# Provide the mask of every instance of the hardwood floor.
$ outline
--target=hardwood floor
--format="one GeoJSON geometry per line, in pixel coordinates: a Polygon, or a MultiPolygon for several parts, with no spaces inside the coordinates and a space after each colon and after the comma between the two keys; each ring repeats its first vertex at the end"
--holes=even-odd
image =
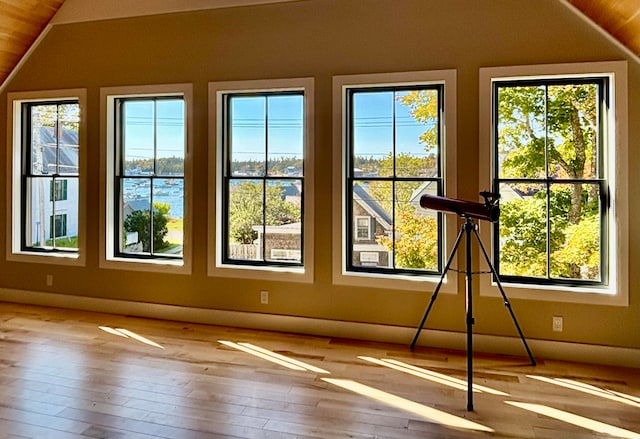
{"type": "Polygon", "coordinates": [[[533,367],[525,357],[475,355],[474,385],[481,386],[474,395],[474,412],[466,411],[466,353],[422,348],[412,352],[404,346],[145,319],[12,304],[0,303],[0,438],[103,438],[108,439],[131,438],[388,438],[563,438],[623,437],[640,438],[640,370],[541,360],[533,367]]]}

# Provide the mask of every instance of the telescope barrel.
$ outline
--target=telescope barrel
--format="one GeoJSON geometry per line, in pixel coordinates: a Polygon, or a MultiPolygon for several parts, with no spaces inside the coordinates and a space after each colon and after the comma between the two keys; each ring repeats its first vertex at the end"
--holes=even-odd
{"type": "Polygon", "coordinates": [[[420,205],[422,208],[455,213],[461,216],[484,220],[491,222],[498,222],[500,211],[498,204],[486,204],[455,199],[439,196],[425,194],[420,197],[420,205]]]}

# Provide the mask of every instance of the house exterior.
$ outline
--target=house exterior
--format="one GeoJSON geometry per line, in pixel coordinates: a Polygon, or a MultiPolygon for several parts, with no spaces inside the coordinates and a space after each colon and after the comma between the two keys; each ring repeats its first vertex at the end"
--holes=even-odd
{"type": "Polygon", "coordinates": [[[49,245],[54,236],[58,238],[74,237],[78,235],[78,202],[79,192],[77,172],[78,168],[78,132],[73,130],[63,130],[60,139],[56,139],[53,127],[41,126],[37,128],[42,155],[41,162],[37,162],[33,165],[41,168],[38,178],[33,178],[31,188],[31,218],[35,220],[26,222],[33,225],[30,232],[31,242],[38,246],[49,245]],[[59,173],[55,174],[57,168],[59,173]],[[48,176],[51,171],[52,175],[48,176]]]}
{"type": "Polygon", "coordinates": [[[392,237],[393,231],[392,226],[393,222],[388,212],[367,192],[366,188],[356,183],[353,188],[353,216],[354,220],[352,261],[355,266],[371,266],[388,267],[392,261],[392,253],[384,246],[377,243],[377,237],[384,236],[392,237]]]}

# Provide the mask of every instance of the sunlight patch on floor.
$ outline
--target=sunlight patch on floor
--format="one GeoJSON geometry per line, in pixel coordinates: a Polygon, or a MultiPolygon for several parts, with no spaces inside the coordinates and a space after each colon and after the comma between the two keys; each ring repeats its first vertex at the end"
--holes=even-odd
{"type": "Polygon", "coordinates": [[[528,378],[563,387],[603,398],[640,408],[640,400],[628,395],[603,389],[584,383],[573,380],[560,378],[548,378],[540,376],[531,375],[527,375],[528,378]]]}
{"type": "Polygon", "coordinates": [[[470,430],[490,432],[494,432],[494,430],[483,425],[474,422],[424,405],[365,385],[351,380],[341,379],[322,378],[323,381],[327,382],[366,397],[371,398],[398,409],[412,413],[433,422],[449,427],[470,430]]]}
{"type": "MultiPolygon", "coordinates": [[[[467,382],[463,380],[443,374],[414,366],[397,360],[389,359],[378,359],[370,357],[360,356],[357,358],[382,366],[396,370],[437,383],[461,390],[467,391],[467,382]]],[[[473,384],[473,392],[486,393],[502,396],[509,396],[509,394],[487,387],[473,384]]]]}
{"type": "Polygon", "coordinates": [[[544,405],[509,401],[505,401],[506,404],[549,417],[580,427],[596,432],[627,439],[640,439],[640,434],[588,418],[584,417],[568,412],[552,408],[544,405]]]}
{"type": "Polygon", "coordinates": [[[328,371],[285,356],[246,342],[235,343],[230,341],[218,340],[218,342],[224,345],[250,354],[293,370],[304,371],[309,371],[324,374],[331,374],[328,371]]]}
{"type": "Polygon", "coordinates": [[[99,330],[100,329],[110,334],[126,338],[130,338],[138,341],[145,344],[162,349],[166,349],[159,344],[144,337],[132,331],[122,328],[113,328],[105,326],[99,326],[99,330]]]}

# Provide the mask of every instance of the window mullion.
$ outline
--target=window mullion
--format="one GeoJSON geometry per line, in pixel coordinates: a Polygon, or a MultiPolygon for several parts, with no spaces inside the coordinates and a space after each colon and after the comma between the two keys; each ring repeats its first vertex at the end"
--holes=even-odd
{"type": "Polygon", "coordinates": [[[546,278],[551,280],[551,199],[551,183],[549,157],[549,92],[548,85],[545,86],[544,111],[545,139],[544,138],[545,172],[546,198],[546,220],[547,224],[546,231],[546,278]]]}
{"type": "Polygon", "coordinates": [[[154,227],[154,192],[155,178],[157,174],[157,130],[158,126],[157,113],[157,98],[152,99],[153,105],[152,123],[153,129],[153,139],[152,172],[149,178],[150,186],[150,190],[149,194],[150,198],[149,231],[149,252],[151,256],[154,256],[154,246],[155,242],[154,238],[155,234],[154,227]]]}

